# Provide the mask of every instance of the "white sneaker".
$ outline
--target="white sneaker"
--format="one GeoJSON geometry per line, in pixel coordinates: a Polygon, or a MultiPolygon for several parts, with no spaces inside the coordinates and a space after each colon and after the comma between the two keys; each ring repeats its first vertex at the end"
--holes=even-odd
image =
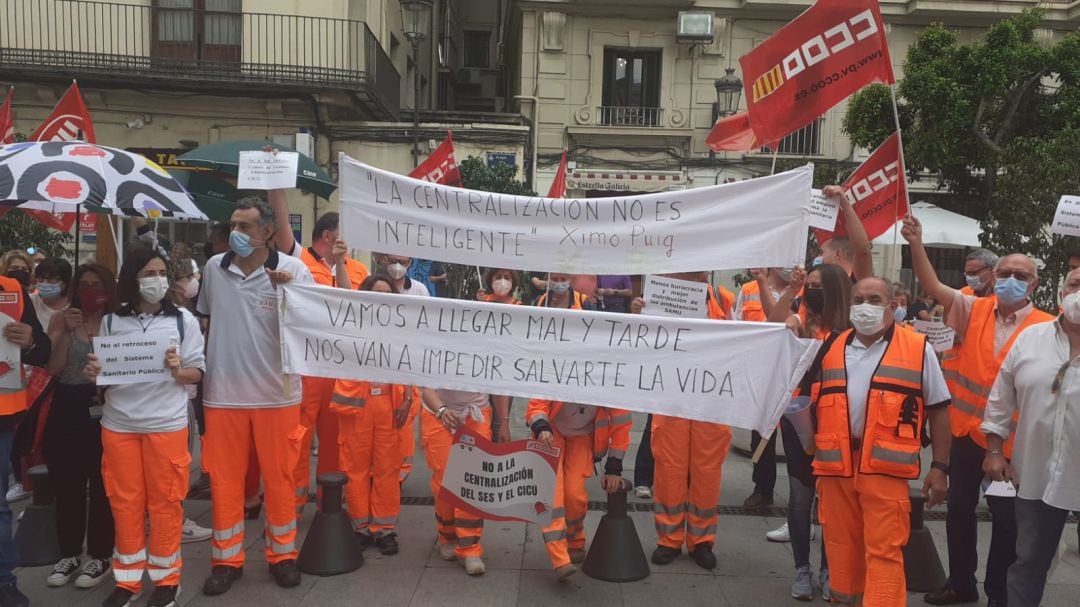
{"type": "Polygon", "coordinates": [[[766,533],[766,537],[768,541],[782,543],[790,542],[790,536],[788,524],[784,523],[781,527],[766,533]]]}
{"type": "Polygon", "coordinates": [[[54,567],[47,579],[47,585],[51,587],[58,587],[66,585],[78,572],[81,563],[79,559],[74,557],[62,558],[54,567]]]}
{"type": "Polygon", "coordinates": [[[212,536],[212,529],[202,527],[192,520],[185,518],[182,531],[181,543],[187,543],[204,541],[208,539],[212,536]]]}
{"type": "Polygon", "coordinates": [[[84,565],[80,574],[75,580],[75,587],[82,589],[87,589],[95,587],[107,578],[110,567],[109,560],[91,559],[84,565]]]}
{"type": "Polygon", "coordinates": [[[439,551],[439,555],[442,560],[447,561],[452,561],[456,560],[455,550],[455,546],[452,544],[438,544],[439,551]]]}
{"type": "Polygon", "coordinates": [[[644,499],[648,499],[652,497],[652,492],[650,487],[646,486],[639,486],[635,488],[635,495],[639,498],[644,499]]]}
{"type": "Polygon", "coordinates": [[[25,499],[31,496],[31,492],[26,491],[22,483],[16,482],[9,487],[9,489],[6,494],[7,502],[11,503],[25,499]]]}
{"type": "Polygon", "coordinates": [[[481,557],[477,556],[468,556],[463,559],[462,562],[467,574],[471,576],[476,576],[483,575],[486,571],[486,567],[481,557]]]}

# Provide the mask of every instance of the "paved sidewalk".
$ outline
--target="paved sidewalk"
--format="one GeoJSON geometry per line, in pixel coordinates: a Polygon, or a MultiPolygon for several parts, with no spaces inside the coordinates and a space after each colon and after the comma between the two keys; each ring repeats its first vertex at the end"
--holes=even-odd
{"type": "MultiPolygon", "coordinates": [[[[365,565],[353,573],[329,578],[306,576],[298,588],[281,589],[272,584],[263,555],[262,521],[247,521],[245,545],[248,561],[244,575],[225,596],[205,597],[199,591],[209,571],[210,542],[184,544],[181,605],[202,606],[314,607],[363,604],[420,607],[443,605],[457,607],[559,605],[607,606],[710,605],[736,607],[797,605],[788,592],[793,564],[789,545],[766,542],[763,533],[782,524],[782,518],[745,514],[721,514],[716,550],[719,566],[711,573],[697,567],[685,554],[669,567],[654,567],[651,577],[637,583],[615,584],[596,581],[581,573],[562,585],[555,580],[537,527],[528,524],[487,522],[483,536],[487,575],[471,579],[458,564],[441,561],[434,549],[435,529],[432,507],[425,505],[404,505],[398,530],[402,553],[384,558],[373,547],[367,551],[365,565]]],[[[59,589],[46,588],[47,567],[18,570],[19,585],[36,606],[97,606],[111,590],[111,580],[92,590],[76,590],[72,585],[59,589]]],[[[1068,550],[1051,579],[1044,602],[1046,607],[1074,607],[1080,596],[1080,561],[1075,524],[1069,523],[1065,534],[1068,550]]],[[[722,503],[735,513],[752,488],[749,459],[732,452],[724,465],[722,503]]],[[[422,451],[416,455],[416,470],[406,484],[404,495],[420,502],[431,496],[422,451]]],[[[647,556],[655,545],[655,533],[649,512],[631,512],[647,556]]],[[[186,505],[188,516],[210,527],[210,502],[190,499],[186,505]]],[[[944,522],[927,522],[944,561],[945,547],[944,522]]],[[[786,477],[780,465],[776,495],[778,507],[786,505],[786,477]]],[[[979,524],[980,552],[984,555],[989,542],[990,524],[979,524]]],[[[586,525],[590,541],[603,513],[590,511],[586,525]]],[[[315,509],[309,504],[301,520],[301,537],[307,532],[315,509]]],[[[640,432],[633,433],[635,447],[628,456],[626,476],[630,478],[640,432]]],[[[591,500],[603,499],[595,481],[590,480],[591,500]]],[[[810,552],[816,569],[820,544],[818,539],[810,552]]],[[[922,605],[921,596],[910,594],[908,605],[922,605]]],[[[514,426],[514,437],[526,436],[524,427],[514,426]]],[[[641,429],[645,417],[635,415],[635,429],[641,429]]],[[[514,409],[516,419],[523,410],[520,401],[514,409]]]]}

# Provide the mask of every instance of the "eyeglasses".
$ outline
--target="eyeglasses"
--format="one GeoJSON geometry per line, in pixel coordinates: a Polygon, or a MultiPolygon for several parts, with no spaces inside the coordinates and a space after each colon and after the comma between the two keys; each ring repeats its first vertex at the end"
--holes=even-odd
{"type": "Polygon", "coordinates": [[[1011,277],[1023,282],[1029,283],[1036,278],[1032,275],[1025,272],[1012,272],[1004,270],[995,271],[995,278],[1004,280],[1011,277]]]}
{"type": "Polygon", "coordinates": [[[1065,376],[1072,361],[1067,359],[1066,362],[1060,367],[1055,376],[1055,378],[1051,386],[1051,394],[1056,395],[1060,390],[1065,376]]]}

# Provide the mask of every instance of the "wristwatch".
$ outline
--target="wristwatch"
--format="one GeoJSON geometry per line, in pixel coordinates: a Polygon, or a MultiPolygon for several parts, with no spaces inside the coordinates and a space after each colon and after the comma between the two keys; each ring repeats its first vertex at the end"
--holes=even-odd
{"type": "Polygon", "coordinates": [[[447,408],[446,406],[440,406],[436,412],[435,417],[439,420],[441,421],[441,419],[447,408]]]}
{"type": "Polygon", "coordinates": [[[944,473],[949,475],[950,469],[949,464],[937,461],[933,461],[931,464],[931,468],[940,470],[944,473]]]}

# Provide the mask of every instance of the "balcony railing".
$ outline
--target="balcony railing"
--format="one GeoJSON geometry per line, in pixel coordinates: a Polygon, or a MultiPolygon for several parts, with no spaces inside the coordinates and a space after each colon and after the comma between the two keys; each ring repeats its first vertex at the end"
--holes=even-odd
{"type": "MultiPolygon", "coordinates": [[[[152,83],[173,88],[218,89],[230,95],[257,87],[284,90],[316,91],[331,88],[357,94],[375,118],[396,118],[400,105],[400,76],[375,36],[363,21],[304,16],[239,12],[241,0],[234,0],[236,12],[190,8],[198,3],[175,0],[148,6],[78,0],[5,0],[0,5],[0,70],[57,78],[98,77],[112,81],[152,83]]],[[[230,6],[229,0],[215,6],[230,6]]]]}
{"type": "Polygon", "coordinates": [[[598,124],[608,126],[635,127],[657,127],[662,126],[662,108],[647,107],[599,106],[597,110],[598,124]]]}
{"type": "MultiPolygon", "coordinates": [[[[781,155],[804,156],[819,156],[824,154],[822,149],[824,125],[820,118],[783,138],[779,143],[777,153],[781,155]]],[[[774,151],[764,147],[759,149],[759,153],[772,155],[774,151]]]]}

